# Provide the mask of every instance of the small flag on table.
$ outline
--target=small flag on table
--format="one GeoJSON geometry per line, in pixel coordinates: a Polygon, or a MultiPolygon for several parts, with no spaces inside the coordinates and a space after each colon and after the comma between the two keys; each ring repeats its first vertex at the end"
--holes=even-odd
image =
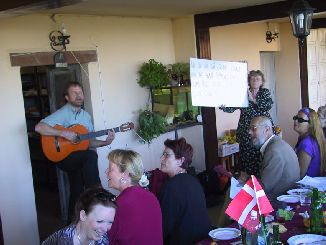
{"type": "Polygon", "coordinates": [[[237,221],[237,222],[251,232],[252,227],[249,227],[247,223],[250,219],[251,210],[257,211],[260,215],[267,214],[273,211],[273,209],[264,191],[255,176],[253,174],[238,194],[234,198],[231,202],[226,210],[226,214],[227,214],[233,219],[237,221]]]}

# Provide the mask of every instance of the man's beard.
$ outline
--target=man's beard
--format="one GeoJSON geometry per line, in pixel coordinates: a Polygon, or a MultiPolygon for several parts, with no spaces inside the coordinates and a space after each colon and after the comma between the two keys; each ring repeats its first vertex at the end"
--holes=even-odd
{"type": "Polygon", "coordinates": [[[260,149],[261,147],[265,142],[266,141],[265,138],[261,137],[259,137],[261,138],[257,137],[256,136],[255,141],[256,142],[252,141],[252,145],[257,149],[260,149]]]}

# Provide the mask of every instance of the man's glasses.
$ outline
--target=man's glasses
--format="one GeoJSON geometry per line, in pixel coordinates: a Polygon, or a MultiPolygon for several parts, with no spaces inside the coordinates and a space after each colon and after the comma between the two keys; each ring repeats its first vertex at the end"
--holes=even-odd
{"type": "Polygon", "coordinates": [[[166,158],[171,156],[174,155],[173,153],[163,152],[161,156],[161,157],[166,158]]]}
{"type": "Polygon", "coordinates": [[[310,120],[309,119],[307,120],[297,116],[294,116],[293,119],[294,121],[298,121],[298,123],[308,122],[309,124],[310,120]]]}
{"type": "Polygon", "coordinates": [[[258,127],[267,126],[265,125],[253,125],[249,126],[249,127],[248,131],[256,131],[258,127]]]}

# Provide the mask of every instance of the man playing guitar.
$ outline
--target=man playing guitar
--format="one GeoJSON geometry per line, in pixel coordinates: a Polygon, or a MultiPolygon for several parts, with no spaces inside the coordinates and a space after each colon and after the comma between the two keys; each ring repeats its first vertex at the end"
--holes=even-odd
{"type": "MultiPolygon", "coordinates": [[[[92,123],[90,114],[83,109],[84,97],[82,86],[77,82],[71,82],[66,85],[65,94],[66,104],[55,112],[39,122],[35,127],[35,131],[39,133],[43,136],[53,136],[57,138],[63,138],[69,141],[73,144],[76,144],[78,140],[78,134],[72,131],[66,130],[64,129],[76,124],[79,124],[87,128],[88,132],[93,132],[94,128],[92,123]],[[60,129],[56,128],[56,124],[62,126],[60,129]]],[[[58,163],[58,167],[64,171],[67,172],[70,185],[69,214],[69,219],[71,219],[73,215],[73,208],[80,194],[87,188],[92,186],[101,185],[98,168],[97,159],[98,157],[96,152],[89,149],[71,152],[68,156],[58,163]]],[[[115,137],[115,133],[109,129],[107,139],[105,140],[90,139],[90,148],[95,148],[111,144],[115,137]]]]}

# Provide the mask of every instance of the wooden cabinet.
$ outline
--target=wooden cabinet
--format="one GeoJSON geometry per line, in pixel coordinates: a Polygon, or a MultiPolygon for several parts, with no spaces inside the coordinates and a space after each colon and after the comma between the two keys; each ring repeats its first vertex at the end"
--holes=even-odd
{"type": "Polygon", "coordinates": [[[21,73],[22,89],[24,101],[25,112],[27,127],[27,129],[29,136],[36,136],[34,131],[35,125],[43,118],[50,114],[49,100],[47,86],[47,72],[45,68],[33,67],[25,67],[27,68],[22,68],[21,73]]]}

